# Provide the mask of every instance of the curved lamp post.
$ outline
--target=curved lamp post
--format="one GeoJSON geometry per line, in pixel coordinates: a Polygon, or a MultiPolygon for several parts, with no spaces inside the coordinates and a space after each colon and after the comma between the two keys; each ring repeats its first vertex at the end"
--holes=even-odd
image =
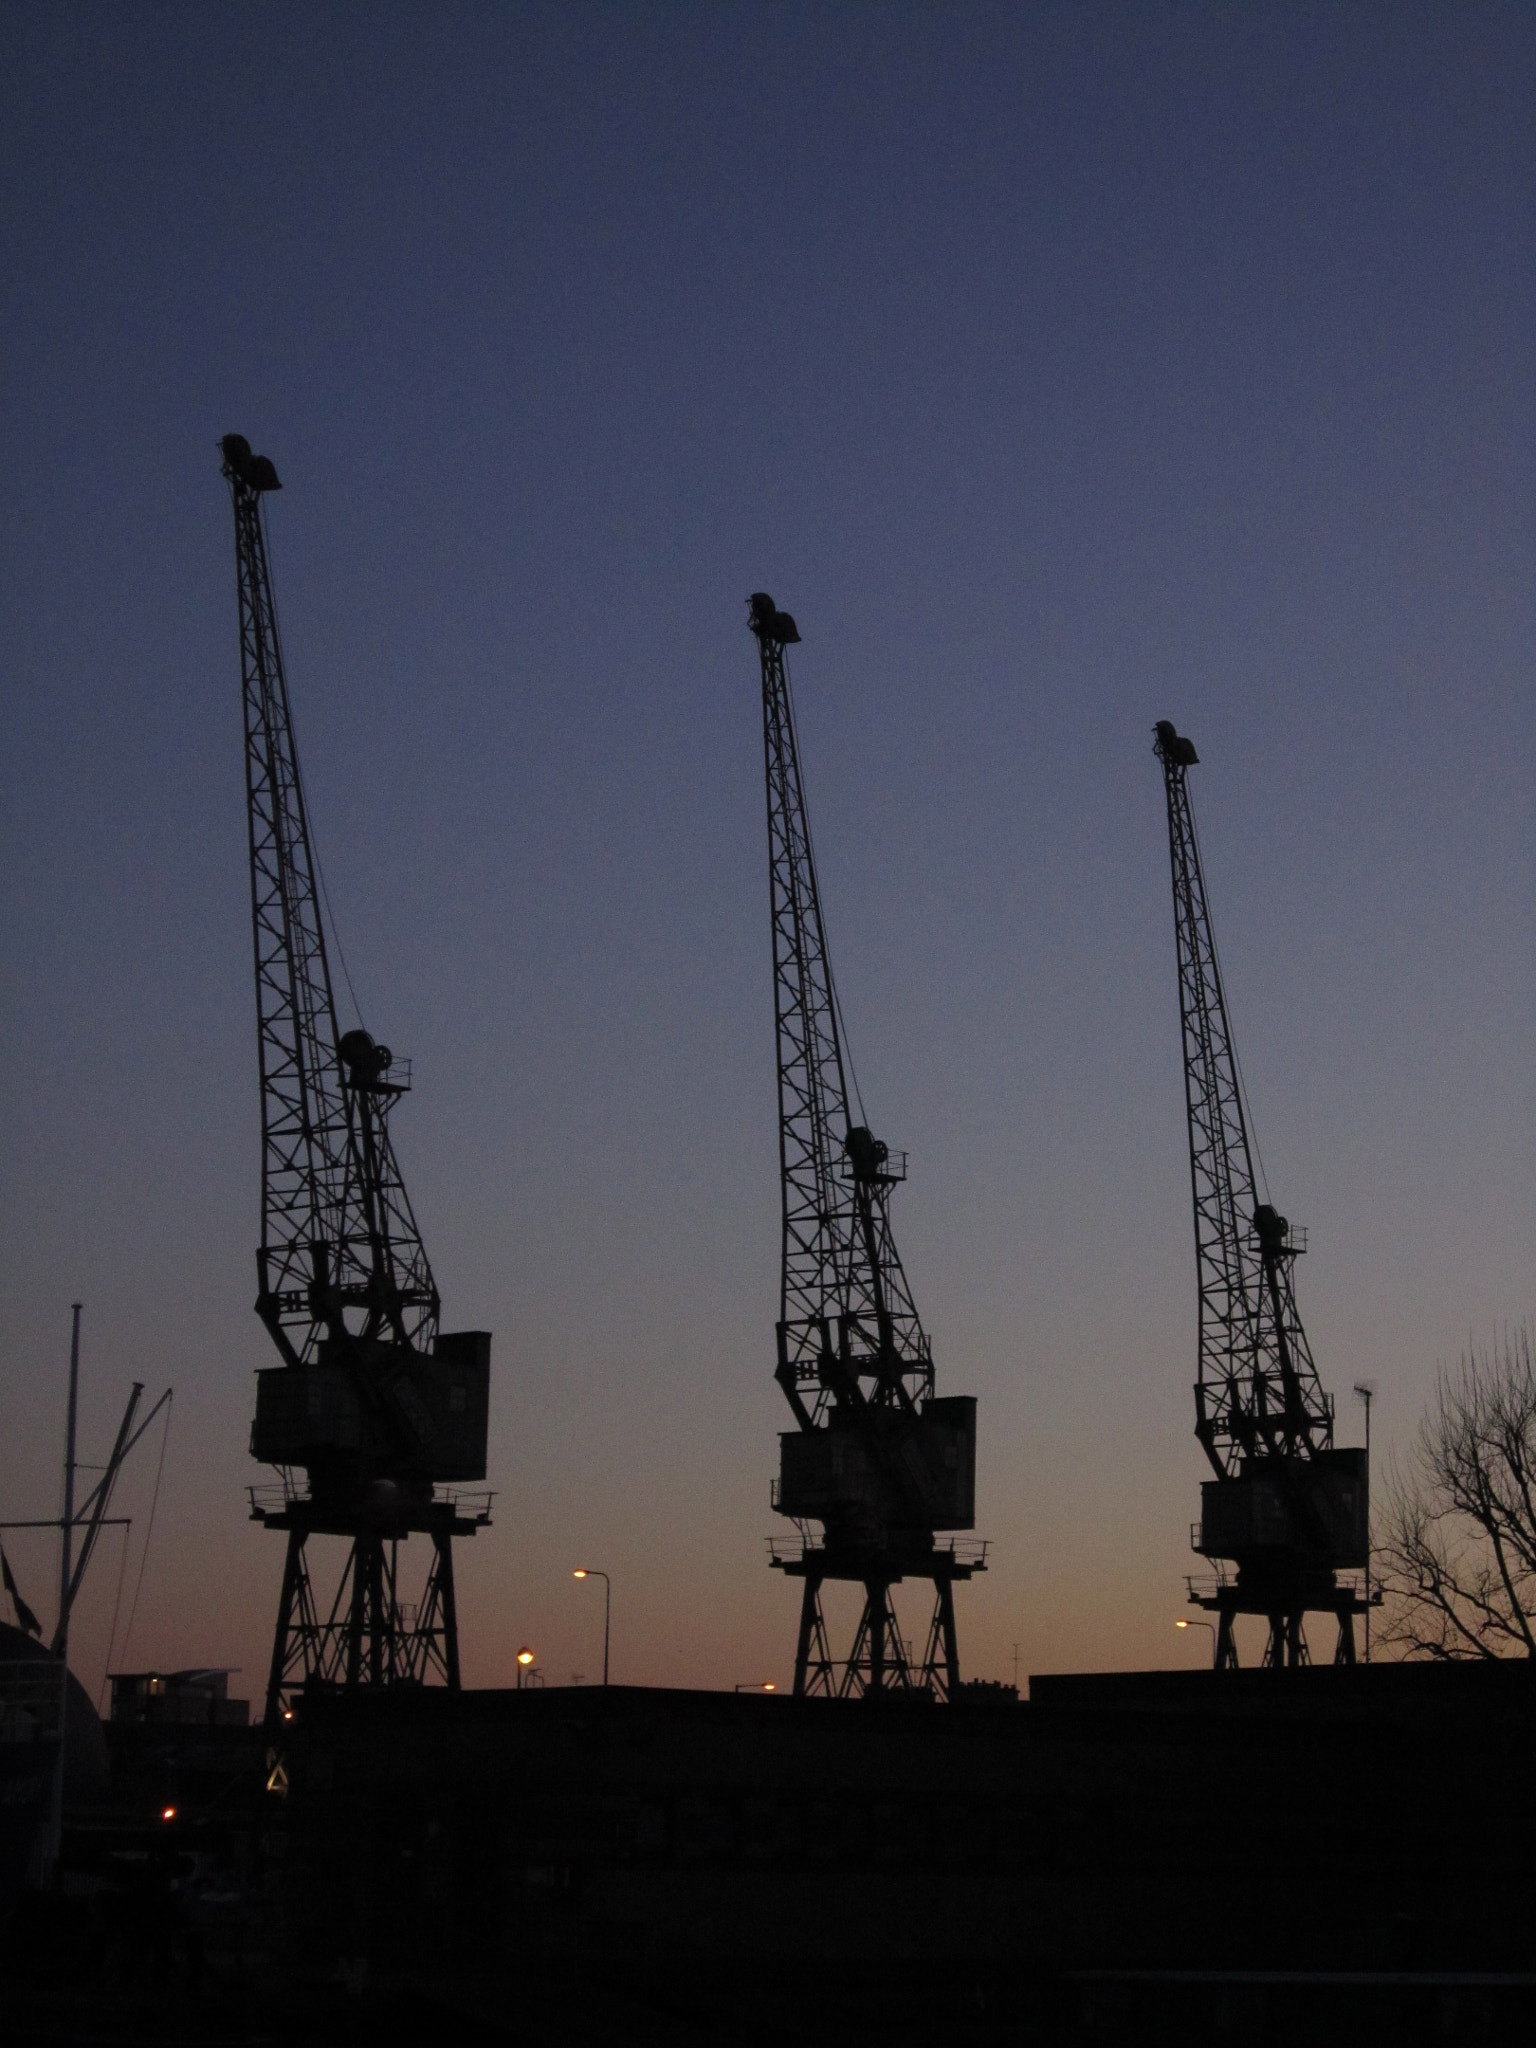
{"type": "Polygon", "coordinates": [[[606,1687],[609,1681],[609,1649],[611,1610],[611,1582],[607,1573],[596,1569],[583,1567],[573,1570],[573,1577],[579,1581],[595,1577],[602,1579],[605,1585],[605,1615],[603,1677],[602,1683],[606,1687]]]}
{"type": "MultiPolygon", "coordinates": [[[[1376,1389],[1375,1381],[1365,1380],[1354,1385],[1353,1391],[1363,1404],[1365,1412],[1365,1444],[1367,1479],[1367,1501],[1369,1501],[1371,1422],[1371,1405],[1376,1389]]],[[[1365,1580],[1365,1663],[1370,1663],[1371,1558],[1368,1528],[1365,1580]]]]}
{"type": "Polygon", "coordinates": [[[1215,1626],[1206,1620],[1181,1617],[1174,1621],[1175,1628],[1182,1631],[1188,1630],[1191,1626],[1204,1628],[1213,1635],[1213,1663],[1216,1638],[1215,1626]]]}

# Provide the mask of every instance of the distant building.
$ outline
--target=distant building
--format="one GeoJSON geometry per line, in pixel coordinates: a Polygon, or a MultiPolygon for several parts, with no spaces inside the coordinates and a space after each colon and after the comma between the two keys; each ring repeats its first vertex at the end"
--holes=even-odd
{"type": "Polygon", "coordinates": [[[249,1725],[249,1701],[228,1698],[229,1669],[193,1669],[170,1673],[115,1673],[111,1679],[111,1723],[119,1725],[174,1725],[245,1727],[249,1725]]]}

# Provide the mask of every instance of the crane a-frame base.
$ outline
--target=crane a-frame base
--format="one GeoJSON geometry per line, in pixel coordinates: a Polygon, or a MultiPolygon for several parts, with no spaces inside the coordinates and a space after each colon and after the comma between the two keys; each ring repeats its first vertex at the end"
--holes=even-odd
{"type": "Polygon", "coordinates": [[[426,1684],[434,1676],[455,1692],[461,1687],[452,1542],[490,1524],[490,1493],[434,1499],[387,1522],[337,1513],[300,1494],[269,1498],[266,1489],[252,1488],[252,1518],[288,1534],[287,1552],[267,1690],[264,1722],[271,1731],[283,1720],[285,1700],[315,1685],[354,1689],[426,1684]],[[329,1609],[322,1612],[315,1595],[306,1546],[312,1534],[350,1538],[351,1546],[329,1609]],[[427,1535],[434,1549],[425,1587],[417,1604],[402,1603],[398,1596],[398,1548],[412,1534],[427,1535]]]}
{"type": "Polygon", "coordinates": [[[1241,1575],[1235,1580],[1187,1581],[1190,1604],[1216,1615],[1214,1669],[1238,1669],[1234,1623],[1239,1614],[1261,1616],[1270,1628],[1261,1669],[1295,1668],[1311,1663],[1303,1625],[1306,1613],[1328,1613],[1336,1617],[1337,1631],[1333,1660],[1334,1665],[1356,1664],[1354,1618],[1382,1602],[1381,1588],[1373,1588],[1369,1597],[1354,1586],[1327,1582],[1303,1586],[1244,1586],[1241,1575]]]}
{"type": "Polygon", "coordinates": [[[856,1698],[895,1692],[924,1692],[947,1701],[957,1697],[960,1679],[952,1586],[986,1569],[986,1542],[932,1547],[920,1554],[845,1553],[807,1541],[796,1547],[770,1545],[771,1566],[804,1581],[793,1687],[793,1695],[856,1698]],[[821,1602],[821,1588],[828,1579],[863,1585],[865,1597],[851,1653],[840,1670],[832,1655],[821,1602]],[[928,1580],[934,1587],[934,1606],[922,1661],[914,1665],[898,1628],[890,1590],[907,1578],[928,1580]]]}

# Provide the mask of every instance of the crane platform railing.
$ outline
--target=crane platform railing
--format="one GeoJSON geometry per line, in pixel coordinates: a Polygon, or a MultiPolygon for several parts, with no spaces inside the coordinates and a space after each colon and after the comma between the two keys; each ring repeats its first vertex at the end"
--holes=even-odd
{"type": "MultiPolygon", "coordinates": [[[[307,1503],[312,1497],[307,1488],[297,1483],[293,1475],[285,1473],[280,1481],[248,1486],[247,1490],[251,1505],[252,1518],[258,1520],[279,1516],[290,1508],[307,1503]]],[[[432,1501],[434,1507],[451,1509],[458,1520],[486,1527],[491,1523],[495,1489],[470,1489],[441,1484],[434,1487],[432,1501]]]]}
{"type": "MultiPolygon", "coordinates": [[[[886,1182],[903,1182],[907,1177],[908,1153],[904,1150],[888,1149],[883,1160],[879,1164],[875,1179],[886,1182]]],[[[838,1171],[840,1179],[851,1180],[858,1178],[852,1158],[846,1153],[841,1160],[838,1171]]]]}
{"type": "Polygon", "coordinates": [[[395,1097],[411,1091],[413,1074],[413,1057],[392,1056],[390,1064],[381,1070],[375,1079],[368,1084],[369,1092],[395,1097]]]}
{"type": "MultiPolygon", "coordinates": [[[[913,1560],[912,1569],[914,1575],[921,1576],[922,1565],[933,1556],[943,1557],[974,1571],[985,1571],[991,1540],[962,1536],[933,1542],[929,1549],[913,1560]]],[[[827,1551],[825,1541],[806,1529],[792,1537],[768,1537],[764,1539],[771,1565],[797,1564],[827,1551]]]]}
{"type": "Polygon", "coordinates": [[[1237,1580],[1222,1567],[1211,1573],[1186,1576],[1187,1595],[1191,1603],[1203,1605],[1216,1601],[1221,1594],[1235,1587],[1237,1580]]]}
{"type": "MultiPolygon", "coordinates": [[[[1305,1254],[1307,1250],[1308,1230],[1306,1225],[1290,1225],[1280,1248],[1283,1254],[1305,1254]]],[[[1256,1225],[1250,1223],[1247,1235],[1248,1244],[1257,1248],[1261,1243],[1261,1237],[1256,1225]]]]}

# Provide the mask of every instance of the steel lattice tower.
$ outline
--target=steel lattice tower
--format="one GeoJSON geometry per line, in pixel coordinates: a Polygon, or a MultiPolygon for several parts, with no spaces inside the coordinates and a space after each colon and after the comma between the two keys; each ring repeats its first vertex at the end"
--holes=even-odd
{"type": "Polygon", "coordinates": [[[234,507],[262,1115],[262,1226],[256,1307],[284,1362],[259,1374],[251,1454],[281,1471],[278,1488],[252,1488],[253,1517],[289,1537],[265,1710],[272,1725],[286,1698],[306,1685],[460,1684],[451,1540],[488,1523],[490,1498],[439,1490],[443,1482],[484,1479],[490,1337],[484,1332],[440,1333],[438,1293],[390,1139],[389,1112],[410,1085],[410,1069],[361,1029],[339,1032],[267,555],[261,500],[280,486],[272,463],[231,434],[220,445],[234,507]],[[314,1534],[347,1537],[352,1547],[330,1606],[317,1604],[306,1547],[314,1534]],[[414,1532],[429,1537],[433,1554],[422,1599],[408,1607],[397,1596],[398,1548],[414,1532]]]}
{"type": "Polygon", "coordinates": [[[968,1397],[935,1398],[933,1359],[891,1231],[891,1188],[905,1178],[905,1160],[851,1117],[841,1032],[806,809],[784,648],[800,639],[793,620],[761,592],[749,602],[761,659],[777,1048],[782,1209],[782,1253],[777,1375],[798,1426],[781,1437],[781,1470],[773,1505],[800,1526],[797,1542],[771,1546],[772,1564],[804,1582],[793,1690],[851,1696],[922,1687],[951,1698],[960,1682],[952,1585],[985,1568],[985,1544],[939,1544],[935,1532],[974,1528],[975,1401],[968,1397]],[[822,1612],[821,1588],[828,1579],[857,1582],[865,1593],[853,1649],[838,1677],[822,1612]],[[914,1664],[897,1627],[890,1590],[905,1577],[931,1581],[936,1596],[924,1656],[914,1664]]]}
{"type": "Polygon", "coordinates": [[[1307,1243],[1258,1191],[1241,1086],[1208,905],[1187,777],[1199,758],[1192,743],[1162,720],[1154,742],[1166,785],[1196,1250],[1199,1318],[1196,1432],[1216,1476],[1202,1487],[1202,1520],[1194,1529],[1194,1548],[1212,1561],[1237,1564],[1235,1580],[1221,1568],[1214,1583],[1189,1582],[1192,1602],[1218,1614],[1215,1664],[1236,1667],[1235,1615],[1262,1614],[1270,1624],[1266,1666],[1306,1662],[1304,1613],[1332,1612],[1339,1622],[1335,1661],[1354,1662],[1353,1616],[1365,1608],[1359,1591],[1337,1573],[1364,1568],[1368,1557],[1368,1473],[1364,1451],[1334,1449],[1333,1401],[1322,1387],[1296,1304],[1293,1267],[1307,1243]]]}

